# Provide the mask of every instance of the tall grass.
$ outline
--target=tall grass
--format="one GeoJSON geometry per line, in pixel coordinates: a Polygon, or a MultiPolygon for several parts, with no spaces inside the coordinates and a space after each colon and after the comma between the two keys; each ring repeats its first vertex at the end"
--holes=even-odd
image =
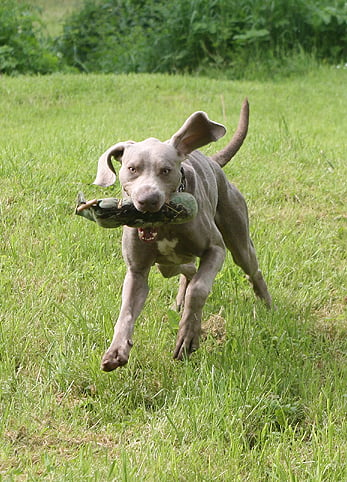
{"type": "MultiPolygon", "coordinates": [[[[281,82],[234,82],[160,75],[0,77],[0,153],[1,306],[0,344],[1,414],[0,477],[4,480],[289,480],[346,481],[346,211],[346,151],[345,140],[346,70],[321,69],[318,73],[281,82]],[[200,350],[182,364],[171,360],[179,317],[168,309],[176,293],[177,279],[164,280],[154,269],[150,276],[151,296],[137,324],[129,365],[108,375],[99,370],[100,358],[112,334],[112,326],[118,312],[124,267],[120,251],[120,230],[104,230],[73,215],[75,194],[82,188],[88,197],[119,195],[118,188],[101,189],[92,186],[98,155],[117,140],[140,140],[151,135],[167,140],[190,113],[203,108],[214,120],[226,123],[230,135],[237,122],[239,107],[246,94],[251,105],[251,129],[245,145],[226,171],[248,199],[252,234],[263,270],[278,309],[269,313],[256,301],[243,276],[228,257],[204,310],[205,335],[200,350]]],[[[223,140],[204,150],[210,154],[225,144],[223,140]]]]}

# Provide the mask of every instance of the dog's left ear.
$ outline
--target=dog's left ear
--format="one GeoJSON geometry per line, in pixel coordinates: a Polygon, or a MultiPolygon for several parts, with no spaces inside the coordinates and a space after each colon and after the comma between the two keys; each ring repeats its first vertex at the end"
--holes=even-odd
{"type": "Polygon", "coordinates": [[[226,131],[224,126],[210,120],[205,112],[199,111],[193,114],[187,119],[183,125],[172,137],[168,142],[171,145],[181,154],[187,155],[196,149],[220,138],[225,135],[226,131]]]}
{"type": "Polygon", "coordinates": [[[129,145],[135,143],[132,141],[118,143],[110,147],[106,152],[101,155],[98,162],[97,175],[95,180],[93,184],[105,187],[111,186],[115,182],[116,178],[116,174],[112,162],[112,157],[119,161],[121,161],[125,148],[129,145]]]}

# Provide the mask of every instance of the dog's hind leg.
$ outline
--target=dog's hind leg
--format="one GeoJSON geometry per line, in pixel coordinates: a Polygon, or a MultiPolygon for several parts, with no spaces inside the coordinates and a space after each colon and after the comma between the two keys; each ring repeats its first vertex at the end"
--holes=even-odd
{"type": "Polygon", "coordinates": [[[188,279],[185,275],[181,275],[180,278],[179,283],[179,287],[175,303],[175,307],[178,312],[180,312],[184,306],[185,295],[190,279],[188,279]]]}
{"type": "Polygon", "coordinates": [[[271,296],[259,267],[255,249],[249,233],[249,225],[247,207],[243,197],[236,187],[228,183],[227,189],[223,193],[223,203],[220,202],[217,211],[216,222],[222,234],[226,246],[231,253],[234,261],[246,274],[248,279],[251,283],[256,296],[262,299],[269,308],[272,304],[271,296]]]}
{"type": "Polygon", "coordinates": [[[183,309],[186,292],[190,281],[196,272],[196,267],[194,262],[190,262],[192,263],[183,264],[172,267],[163,265],[158,265],[158,268],[164,277],[170,277],[175,275],[180,274],[179,287],[175,302],[173,309],[175,309],[179,312],[183,309]]]}

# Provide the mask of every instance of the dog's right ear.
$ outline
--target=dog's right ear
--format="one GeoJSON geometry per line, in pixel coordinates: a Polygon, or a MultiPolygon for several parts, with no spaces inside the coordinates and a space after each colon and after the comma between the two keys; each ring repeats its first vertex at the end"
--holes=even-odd
{"type": "Polygon", "coordinates": [[[112,158],[116,159],[117,161],[121,161],[124,153],[125,148],[129,145],[135,143],[132,141],[129,141],[118,143],[110,147],[107,151],[103,153],[99,159],[98,163],[97,174],[94,184],[104,187],[107,187],[115,183],[116,178],[116,174],[112,162],[112,158]]]}

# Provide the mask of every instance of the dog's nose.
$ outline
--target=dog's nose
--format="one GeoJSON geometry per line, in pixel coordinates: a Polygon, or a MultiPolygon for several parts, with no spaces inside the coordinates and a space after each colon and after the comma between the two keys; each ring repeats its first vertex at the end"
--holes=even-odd
{"type": "Polygon", "coordinates": [[[159,192],[155,191],[146,192],[140,193],[137,197],[135,205],[137,204],[137,209],[142,212],[155,212],[159,211],[162,206],[163,202],[162,197],[159,192]]]}

